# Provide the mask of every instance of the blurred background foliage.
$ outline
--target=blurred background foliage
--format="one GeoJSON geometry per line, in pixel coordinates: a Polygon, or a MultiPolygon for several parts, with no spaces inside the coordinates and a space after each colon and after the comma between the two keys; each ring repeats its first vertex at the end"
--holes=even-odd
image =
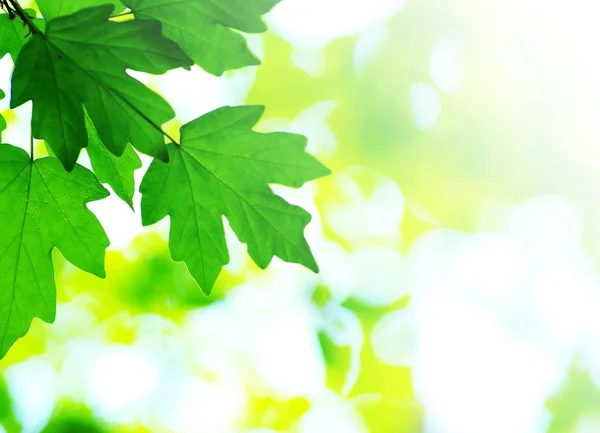
{"type": "MultiPolygon", "coordinates": [[[[142,230],[139,215],[113,197],[93,206],[111,238],[105,281],[81,272],[55,254],[59,304],[56,324],[35,323],[0,364],[0,432],[365,433],[587,433],[600,431],[600,294],[597,120],[600,91],[596,50],[598,7],[581,0],[563,4],[540,1],[396,0],[285,0],[268,17],[271,33],[249,40],[264,65],[213,77],[197,69],[141,78],[171,100],[180,117],[169,126],[176,135],[178,125],[224,104],[266,104],[261,130],[285,130],[309,135],[309,150],[332,168],[334,175],[298,190],[273,187],[287,199],[308,209],[314,218],[306,232],[321,268],[320,275],[276,261],[263,273],[248,259],[244,247],[228,232],[232,258],[211,297],[204,297],[182,264],[172,263],[167,247],[168,222],[142,230]]],[[[3,134],[4,142],[27,146],[28,109],[9,110],[6,98],[2,105],[9,127],[3,134]]],[[[8,57],[2,58],[0,87],[8,89],[11,65],[8,57]]]]}

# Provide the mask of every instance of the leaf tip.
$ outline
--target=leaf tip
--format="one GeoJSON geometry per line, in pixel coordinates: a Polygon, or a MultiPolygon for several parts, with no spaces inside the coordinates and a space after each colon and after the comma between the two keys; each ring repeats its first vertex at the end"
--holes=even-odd
{"type": "Polygon", "coordinates": [[[318,274],[320,271],[319,265],[317,263],[314,257],[311,252],[310,257],[310,259],[303,263],[302,263],[306,268],[310,270],[316,274],[318,274]]]}
{"type": "Polygon", "coordinates": [[[318,173],[318,178],[326,177],[332,175],[332,170],[324,164],[320,163],[320,165],[318,173]]]}
{"type": "Polygon", "coordinates": [[[210,296],[213,290],[216,281],[216,277],[210,279],[207,275],[203,275],[199,278],[195,278],[197,277],[193,275],[193,277],[200,288],[202,292],[205,296],[210,296]]]}

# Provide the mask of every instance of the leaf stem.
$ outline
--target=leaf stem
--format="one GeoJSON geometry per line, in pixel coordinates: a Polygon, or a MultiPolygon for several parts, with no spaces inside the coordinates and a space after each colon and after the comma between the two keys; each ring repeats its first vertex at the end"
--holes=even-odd
{"type": "Polygon", "coordinates": [[[176,140],[167,132],[159,125],[158,125],[150,118],[144,113],[132,104],[129,100],[126,99],[121,95],[117,93],[115,95],[136,113],[156,130],[178,147],[180,146],[180,143],[176,140]]]}
{"type": "Polygon", "coordinates": [[[30,134],[30,160],[33,164],[34,158],[34,139],[32,134],[30,134]]]}
{"type": "Polygon", "coordinates": [[[165,137],[178,147],[180,147],[180,143],[176,140],[168,133],[161,127],[156,128],[156,126],[153,121],[151,124],[159,131],[163,134],[164,138],[165,137]]]}
{"type": "Polygon", "coordinates": [[[15,12],[23,22],[29,29],[32,34],[41,34],[41,32],[29,16],[21,6],[17,0],[7,0],[10,4],[15,12]]]}

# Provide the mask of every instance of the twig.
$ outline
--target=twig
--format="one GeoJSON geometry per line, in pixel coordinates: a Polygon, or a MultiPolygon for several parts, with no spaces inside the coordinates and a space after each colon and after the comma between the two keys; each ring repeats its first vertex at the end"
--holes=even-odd
{"type": "MultiPolygon", "coordinates": [[[[17,0],[8,0],[8,1],[12,7],[12,9],[27,26],[32,34],[42,34],[41,32],[29,16],[20,5],[17,0]]],[[[7,6],[9,5],[6,3],[4,4],[7,6]]]]}

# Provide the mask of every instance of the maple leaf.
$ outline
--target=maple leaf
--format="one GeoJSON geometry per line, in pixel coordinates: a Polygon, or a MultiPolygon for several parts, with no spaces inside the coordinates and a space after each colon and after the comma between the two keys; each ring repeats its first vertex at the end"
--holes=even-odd
{"type": "Polygon", "coordinates": [[[282,132],[264,134],[251,131],[264,111],[263,107],[242,106],[238,107],[224,107],[207,114],[181,127],[181,146],[169,145],[169,164],[156,160],[152,163],[141,185],[142,199],[142,217],[144,225],[153,224],[170,214],[171,224],[169,243],[173,260],[185,262],[194,278],[205,292],[209,293],[223,265],[229,261],[223,226],[222,216],[226,217],[240,240],[248,245],[248,252],[259,267],[266,268],[275,254],[285,261],[299,263],[316,272],[318,268],[303,234],[304,230],[310,219],[310,214],[299,207],[289,204],[270,189],[269,183],[297,187],[308,181],[328,174],[329,170],[305,151],[306,137],[282,132]]]}
{"type": "Polygon", "coordinates": [[[135,190],[135,185],[134,172],[142,166],[141,160],[133,148],[128,144],[120,157],[109,151],[99,138],[94,126],[86,112],[86,126],[88,131],[89,139],[86,149],[94,171],[100,181],[109,184],[117,195],[133,209],[133,197],[135,190]]]}
{"type": "Polygon", "coordinates": [[[124,0],[125,4],[131,9],[137,18],[157,20],[161,22],[164,35],[179,44],[184,51],[201,67],[212,74],[222,75],[225,71],[261,63],[248,48],[246,38],[235,30],[250,33],[261,33],[268,30],[261,17],[273,8],[281,0],[232,0],[228,1],[218,0],[124,0]]]}
{"type": "Polygon", "coordinates": [[[56,296],[51,252],[56,246],[66,259],[78,267],[100,277],[104,277],[104,257],[109,241],[101,225],[92,212],[87,209],[86,203],[108,197],[108,191],[103,188],[91,171],[76,165],[71,173],[65,172],[58,159],[51,157],[43,158],[32,162],[25,151],[3,143],[0,147],[0,213],[2,221],[0,232],[0,357],[4,356],[11,345],[26,333],[34,316],[48,322],[54,321],[56,306],[56,296]]]}
{"type": "MultiPolygon", "coordinates": [[[[45,19],[35,18],[35,10],[24,10],[17,0],[10,0],[1,7],[9,13],[0,15],[0,57],[10,53],[15,65],[12,77],[11,109],[32,100],[31,146],[30,154],[9,145],[0,145],[0,359],[17,339],[25,334],[35,316],[50,323],[55,318],[56,294],[51,253],[55,247],[75,266],[99,276],[104,276],[104,255],[109,242],[103,229],[86,204],[109,195],[99,182],[109,184],[118,196],[133,207],[134,173],[142,164],[134,148],[155,158],[141,184],[143,224],[149,225],[171,215],[170,248],[173,260],[183,261],[206,294],[210,292],[224,264],[229,261],[223,223],[224,216],[241,241],[247,244],[250,256],[261,267],[266,268],[274,256],[319,270],[303,234],[311,216],[299,207],[289,204],[271,190],[271,184],[299,187],[307,181],[328,174],[328,170],[305,151],[306,137],[284,133],[261,134],[252,130],[264,111],[262,107],[223,107],[182,126],[180,144],[163,131],[162,125],[176,116],[168,102],[129,74],[130,70],[160,75],[174,68],[198,65],[217,76],[227,70],[258,64],[241,32],[258,33],[267,30],[262,18],[280,0],[37,0],[45,19]],[[51,157],[34,160],[34,137],[45,141],[51,157]],[[86,147],[95,174],[76,164],[81,148],[86,147]],[[132,9],[124,15],[135,15],[135,20],[110,20],[127,6],[132,9]]],[[[0,132],[7,126],[0,115],[0,132]]]]}
{"type": "Polygon", "coordinates": [[[108,21],[113,5],[105,5],[87,9],[48,21],[45,33],[35,33],[19,54],[12,79],[12,108],[33,100],[32,132],[34,137],[45,140],[68,171],[74,167],[80,151],[89,141],[85,123],[84,105],[104,145],[116,155],[121,155],[129,142],[142,152],[164,159],[168,158],[161,125],[174,117],[174,111],[164,99],[127,74],[126,69],[158,74],[182,66],[190,66],[192,62],[177,45],[160,35],[160,23],[153,21],[130,21],[119,23],[108,21]]]}

